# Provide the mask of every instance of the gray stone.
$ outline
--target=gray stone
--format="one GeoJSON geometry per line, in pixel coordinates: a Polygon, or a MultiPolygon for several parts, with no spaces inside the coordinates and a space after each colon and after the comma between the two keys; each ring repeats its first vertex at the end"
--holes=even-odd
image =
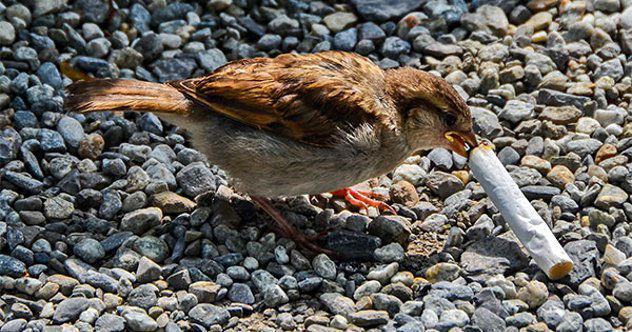
{"type": "Polygon", "coordinates": [[[565,251],[567,252],[574,264],[573,268],[569,275],[566,278],[570,284],[576,287],[589,277],[595,277],[597,261],[599,258],[599,253],[595,242],[588,240],[578,240],[567,243],[564,247],[565,251]]]}
{"type": "Polygon", "coordinates": [[[189,316],[193,321],[202,325],[207,328],[209,328],[213,325],[218,324],[226,324],[230,317],[230,313],[226,309],[207,303],[202,303],[204,304],[199,304],[189,311],[189,316]]]}
{"type": "Polygon", "coordinates": [[[136,272],[136,278],[139,283],[146,283],[158,280],[161,275],[162,271],[160,265],[159,265],[150,259],[146,257],[142,257],[139,262],[136,272]]]}
{"type": "Polygon", "coordinates": [[[475,242],[466,249],[461,256],[461,265],[466,272],[470,274],[503,274],[509,271],[516,271],[525,268],[528,264],[529,260],[525,253],[521,250],[520,246],[515,240],[508,236],[485,238],[475,242]]]}
{"type": "Polygon", "coordinates": [[[336,276],[336,266],[334,262],[325,254],[319,254],[313,259],[312,264],[314,271],[320,276],[324,278],[333,280],[336,276]]]}
{"type": "Polygon", "coordinates": [[[86,238],[74,246],[73,250],[74,254],[80,258],[84,261],[88,263],[94,263],[99,260],[105,257],[105,251],[99,241],[95,240],[91,238],[86,238]]]}
{"type": "Polygon", "coordinates": [[[614,330],[612,326],[609,322],[602,318],[593,318],[586,320],[584,323],[584,331],[589,332],[614,331],[612,330],[614,330]]]}
{"type": "Polygon", "coordinates": [[[400,55],[410,53],[411,45],[406,41],[398,37],[393,36],[387,38],[384,42],[382,48],[382,54],[387,57],[396,60],[398,59],[400,55]]]}
{"type": "Polygon", "coordinates": [[[452,168],[453,164],[452,153],[447,150],[443,148],[435,148],[429,152],[427,156],[436,167],[440,170],[444,171],[448,171],[452,168]]]}
{"type": "Polygon", "coordinates": [[[0,45],[4,45],[7,46],[13,44],[14,40],[15,40],[16,34],[15,29],[11,23],[4,21],[0,21],[0,45]]]}
{"type": "Polygon", "coordinates": [[[213,192],[217,189],[216,178],[210,170],[200,162],[193,162],[185,167],[177,173],[176,178],[178,183],[182,188],[185,194],[192,197],[209,192],[213,192]]]}
{"type": "Polygon", "coordinates": [[[145,313],[137,311],[132,311],[130,310],[123,313],[123,317],[127,323],[127,326],[133,331],[155,331],[158,327],[157,322],[145,313]]]}
{"type": "Polygon", "coordinates": [[[428,175],[425,182],[426,186],[434,193],[442,198],[445,198],[459,191],[463,190],[464,186],[463,182],[458,178],[451,174],[439,171],[435,171],[428,175]]]}
{"type": "Polygon", "coordinates": [[[133,289],[129,294],[127,299],[129,304],[135,306],[142,308],[147,310],[156,304],[157,300],[156,292],[158,291],[157,287],[151,284],[143,284],[133,289]]]}
{"type": "Polygon", "coordinates": [[[362,310],[357,312],[356,312],[349,315],[349,320],[355,324],[360,327],[366,328],[379,326],[387,323],[389,319],[389,315],[386,311],[376,310],[362,310]]]}
{"type": "Polygon", "coordinates": [[[153,207],[142,209],[130,212],[124,215],[121,220],[120,229],[123,231],[130,231],[135,234],[140,235],[155,226],[157,226],[162,218],[162,212],[160,209],[153,207]]]}
{"type": "Polygon", "coordinates": [[[241,283],[234,283],[231,287],[228,293],[228,297],[231,301],[239,303],[252,304],[256,301],[252,291],[248,285],[241,283]]]}
{"type": "Polygon", "coordinates": [[[27,320],[22,318],[18,318],[7,321],[0,329],[1,332],[20,332],[24,331],[27,325],[27,320]]]}
{"type": "Polygon", "coordinates": [[[500,317],[486,308],[480,307],[475,310],[472,316],[472,323],[477,326],[483,331],[488,332],[501,332],[505,331],[506,325],[505,321],[500,317]]]}
{"type": "Polygon", "coordinates": [[[72,322],[79,318],[79,315],[88,308],[90,307],[91,303],[90,299],[78,297],[76,298],[69,298],[62,301],[57,305],[52,318],[55,323],[59,324],[67,322],[72,322]]]}
{"type": "Polygon", "coordinates": [[[332,32],[336,33],[345,29],[353,25],[357,22],[357,18],[354,13],[348,12],[336,12],[331,14],[324,17],[323,22],[332,32]]]}
{"type": "Polygon", "coordinates": [[[622,301],[627,303],[632,302],[632,283],[627,281],[622,281],[618,283],[617,283],[614,289],[613,290],[613,295],[618,299],[622,301]]]}
{"type": "Polygon", "coordinates": [[[221,289],[221,286],[211,281],[199,281],[189,285],[188,290],[189,292],[197,297],[199,303],[208,303],[213,302],[216,300],[221,289]]]}
{"type": "Polygon", "coordinates": [[[381,215],[376,218],[369,223],[368,230],[371,235],[374,235],[382,239],[385,243],[396,242],[402,245],[408,242],[408,239],[411,234],[411,226],[410,222],[407,218],[399,216],[381,215]]]}
{"type": "Polygon", "coordinates": [[[505,120],[515,123],[526,120],[532,118],[534,114],[534,110],[535,106],[531,104],[518,100],[509,100],[505,105],[505,106],[499,115],[499,118],[505,120]]]}
{"type": "Polygon", "coordinates": [[[99,317],[96,321],[95,327],[100,331],[107,332],[119,332],[124,331],[125,327],[125,319],[119,316],[114,315],[109,313],[106,313],[99,317]]]}
{"type": "Polygon", "coordinates": [[[289,297],[281,287],[277,285],[273,285],[266,287],[263,291],[263,298],[264,304],[268,307],[273,308],[285,303],[289,302],[289,297]]]}
{"type": "Polygon", "coordinates": [[[354,302],[349,298],[337,293],[324,293],[319,296],[321,302],[332,314],[337,315],[348,316],[356,311],[354,302]]]}
{"type": "Polygon", "coordinates": [[[357,43],[357,28],[352,28],[340,32],[335,35],[333,41],[333,45],[335,49],[343,51],[352,51],[357,43]]]}
{"type": "Polygon", "coordinates": [[[469,107],[474,121],[474,130],[482,136],[489,138],[493,138],[502,135],[503,129],[498,120],[498,117],[492,112],[486,109],[479,107],[469,107]]]}
{"type": "Polygon", "coordinates": [[[382,284],[386,284],[390,278],[394,276],[398,272],[399,264],[396,262],[394,262],[389,264],[379,265],[375,267],[370,270],[366,277],[369,280],[377,280],[382,284]]]}
{"type": "Polygon", "coordinates": [[[609,209],[611,207],[619,207],[628,200],[628,194],[622,189],[616,186],[609,184],[605,184],[602,189],[599,193],[595,201],[595,206],[605,210],[609,209]]]}
{"type": "Polygon", "coordinates": [[[75,209],[73,203],[70,202],[58,196],[46,199],[44,202],[44,213],[48,218],[57,219],[65,219],[71,216],[75,209]]]}
{"type": "Polygon", "coordinates": [[[138,252],[141,256],[145,256],[156,262],[161,263],[167,258],[169,254],[169,250],[168,246],[165,241],[161,239],[154,236],[144,236],[134,241],[133,246],[134,251],[138,252]]]}
{"type": "Polygon", "coordinates": [[[197,54],[197,59],[201,67],[207,71],[211,72],[215,70],[221,66],[227,63],[226,57],[222,51],[216,48],[213,48],[197,54]]]}
{"type": "Polygon", "coordinates": [[[379,248],[374,251],[374,255],[375,259],[383,263],[398,262],[402,261],[405,257],[404,248],[398,243],[391,243],[379,248]]]}
{"type": "Polygon", "coordinates": [[[402,16],[418,8],[423,4],[423,0],[402,0],[404,1],[396,0],[352,0],[352,2],[359,14],[367,21],[385,21],[402,16]]]}
{"type": "Polygon", "coordinates": [[[184,79],[190,77],[193,71],[197,66],[196,62],[192,59],[180,58],[173,58],[175,59],[163,60],[158,60],[152,64],[152,69],[153,73],[157,76],[160,82],[164,82],[172,80],[184,79]]]}

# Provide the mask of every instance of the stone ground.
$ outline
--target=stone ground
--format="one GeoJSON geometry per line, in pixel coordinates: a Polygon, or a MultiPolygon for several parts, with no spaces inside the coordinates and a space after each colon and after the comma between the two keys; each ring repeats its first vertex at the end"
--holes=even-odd
{"type": "Polygon", "coordinates": [[[111,9],[109,0],[3,0],[0,7],[0,331],[181,331],[366,330],[387,331],[591,331],[632,330],[632,205],[629,195],[632,191],[632,0],[532,0],[528,2],[491,0],[352,0],[346,3],[292,0],[215,0],[192,2],[117,0],[111,9]],[[573,259],[576,266],[567,279],[549,281],[519,245],[492,204],[465,168],[465,160],[441,148],[410,158],[391,173],[375,181],[375,190],[388,196],[399,215],[379,215],[375,210],[360,212],[331,197],[298,197],[277,201],[288,218],[310,235],[334,227],[321,243],[345,255],[344,259],[310,255],[269,230],[266,216],[244,195],[231,190],[229,177],[189,146],[184,132],[150,114],[66,114],[62,109],[65,85],[86,75],[164,81],[202,75],[231,60],[293,52],[315,52],[332,49],[353,51],[367,56],[386,69],[407,65],[430,71],[452,82],[471,107],[477,134],[495,144],[500,159],[573,259]],[[210,192],[206,199],[196,203],[195,196],[210,192]]]}

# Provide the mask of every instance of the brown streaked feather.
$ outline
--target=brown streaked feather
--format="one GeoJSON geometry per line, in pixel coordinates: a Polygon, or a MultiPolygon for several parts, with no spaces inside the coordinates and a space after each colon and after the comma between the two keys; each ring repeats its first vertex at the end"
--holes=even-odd
{"type": "Polygon", "coordinates": [[[167,82],[193,100],[212,111],[245,124],[306,143],[324,146],[341,128],[358,126],[368,121],[395,130],[400,117],[384,90],[385,76],[384,71],[368,59],[352,53],[334,52],[324,52],[308,55],[284,54],[272,59],[265,58],[249,59],[232,62],[201,78],[167,82]]]}
{"type": "Polygon", "coordinates": [[[470,119],[471,117],[469,108],[463,99],[453,87],[444,79],[435,75],[408,67],[403,67],[399,68],[386,70],[386,87],[390,87],[388,93],[398,101],[398,106],[401,110],[415,104],[422,105],[439,110],[443,112],[451,112],[461,118],[470,119]]]}
{"type": "Polygon", "coordinates": [[[69,85],[66,89],[68,95],[65,101],[65,108],[70,111],[84,113],[100,111],[128,111],[174,113],[188,113],[194,105],[186,96],[174,88],[164,84],[122,79],[99,79],[101,80],[80,81],[69,85]]]}

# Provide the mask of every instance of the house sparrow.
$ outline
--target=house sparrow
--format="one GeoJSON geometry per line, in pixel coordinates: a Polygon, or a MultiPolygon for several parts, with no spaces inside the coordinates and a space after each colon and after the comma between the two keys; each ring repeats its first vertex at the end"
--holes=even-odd
{"type": "Polygon", "coordinates": [[[233,61],[203,77],[159,83],[120,79],[80,81],[67,86],[66,110],[77,112],[121,111],[155,112],[164,119],[190,132],[192,145],[232,176],[236,189],[248,194],[279,223],[285,235],[293,237],[299,245],[315,250],[320,249],[293,228],[270,204],[265,197],[292,196],[336,191],[357,205],[368,204],[385,207],[362,193],[349,189],[338,190],[387,173],[416,151],[444,147],[464,156],[477,144],[468,107],[453,87],[443,79],[423,71],[407,67],[383,70],[367,58],[353,53],[332,51],[306,55],[284,54],[274,58],[258,58],[233,61]]]}

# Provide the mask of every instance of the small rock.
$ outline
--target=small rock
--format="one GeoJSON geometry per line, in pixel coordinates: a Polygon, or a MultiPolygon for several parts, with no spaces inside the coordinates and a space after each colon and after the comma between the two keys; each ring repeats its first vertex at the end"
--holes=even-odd
{"type": "Polygon", "coordinates": [[[73,322],[78,319],[81,313],[90,307],[91,303],[90,299],[77,297],[78,298],[69,298],[62,301],[58,304],[55,310],[54,314],[52,318],[55,323],[59,324],[67,322],[73,322]]]}
{"type": "Polygon", "coordinates": [[[385,243],[396,242],[402,245],[406,244],[411,233],[411,225],[409,219],[399,216],[381,215],[370,222],[368,228],[369,233],[381,238],[385,243]]]}
{"type": "Polygon", "coordinates": [[[207,303],[214,302],[216,299],[221,287],[213,282],[209,281],[198,281],[189,285],[188,291],[197,297],[199,303],[207,303]]]}
{"type": "Polygon", "coordinates": [[[355,312],[355,305],[353,301],[347,297],[337,293],[323,293],[319,298],[320,300],[331,313],[335,315],[341,315],[346,317],[355,312]]]}
{"type": "Polygon", "coordinates": [[[154,262],[150,259],[146,257],[142,257],[139,261],[138,266],[136,272],[136,278],[139,283],[145,283],[152,282],[159,279],[162,271],[160,265],[154,262]]]}
{"type": "Polygon", "coordinates": [[[234,283],[231,287],[228,293],[228,297],[231,301],[239,303],[252,304],[255,302],[255,298],[253,294],[251,289],[246,284],[240,283],[234,283]]]}
{"type": "Polygon", "coordinates": [[[387,323],[389,319],[388,312],[380,310],[362,310],[348,315],[351,322],[360,327],[366,328],[379,326],[387,323]]]}
{"type": "Polygon", "coordinates": [[[544,303],[547,299],[549,295],[548,289],[545,284],[539,281],[535,280],[526,284],[518,293],[517,298],[523,301],[528,304],[531,309],[537,308],[544,303]]]}
{"type": "Polygon", "coordinates": [[[163,213],[170,214],[177,214],[191,211],[196,207],[196,203],[187,198],[181,196],[173,192],[166,191],[153,195],[151,198],[152,203],[163,211],[163,213]]]}
{"type": "Polygon", "coordinates": [[[452,281],[458,278],[460,274],[461,269],[458,265],[451,263],[443,263],[443,262],[434,265],[426,270],[425,277],[432,283],[443,281],[452,281]]]}
{"type": "Polygon", "coordinates": [[[97,241],[91,238],[86,238],[74,246],[73,250],[74,254],[80,258],[84,261],[88,263],[93,263],[105,257],[105,251],[99,241],[97,241]]]}
{"type": "Polygon", "coordinates": [[[312,266],[315,273],[324,278],[333,280],[336,276],[336,265],[327,255],[323,254],[319,254],[314,258],[312,262],[312,266]]]}
{"type": "Polygon", "coordinates": [[[336,33],[352,26],[357,22],[357,17],[353,13],[349,12],[337,12],[326,16],[322,19],[328,29],[335,33],[336,33]]]}
{"type": "Polygon", "coordinates": [[[155,320],[143,312],[133,311],[130,310],[123,313],[123,317],[130,328],[134,331],[153,331],[157,330],[158,326],[155,320]]]}
{"type": "Polygon", "coordinates": [[[162,212],[159,208],[153,207],[142,209],[130,212],[124,215],[121,221],[120,227],[122,231],[130,231],[135,234],[140,235],[144,233],[153,227],[159,225],[163,215],[162,212]]]}
{"type": "Polygon", "coordinates": [[[611,207],[620,207],[623,203],[627,201],[628,195],[624,190],[616,186],[609,184],[605,184],[599,193],[595,201],[595,206],[606,210],[611,207]]]}
{"type": "Polygon", "coordinates": [[[417,192],[415,187],[410,182],[403,180],[398,181],[391,186],[389,194],[391,199],[394,203],[398,203],[410,207],[415,206],[419,201],[419,195],[417,192]]]}

